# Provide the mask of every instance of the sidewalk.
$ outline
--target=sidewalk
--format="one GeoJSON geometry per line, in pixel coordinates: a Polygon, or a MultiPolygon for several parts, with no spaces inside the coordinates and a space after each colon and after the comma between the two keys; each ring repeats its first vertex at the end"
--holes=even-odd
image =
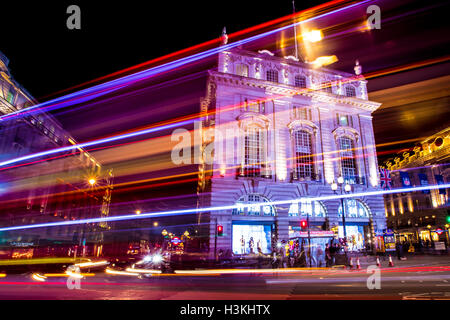
{"type": "MultiPolygon", "coordinates": [[[[424,255],[426,254],[418,255],[406,255],[406,260],[399,260],[395,251],[391,256],[395,267],[408,267],[431,266],[437,266],[450,265],[450,255],[424,255]]],[[[376,256],[365,256],[359,255],[360,263],[361,267],[364,268],[370,265],[376,265],[376,256]]],[[[389,255],[385,256],[379,256],[380,262],[382,268],[389,267],[389,255]]],[[[353,259],[353,264],[356,265],[356,254],[352,254],[351,256],[353,259]]]]}

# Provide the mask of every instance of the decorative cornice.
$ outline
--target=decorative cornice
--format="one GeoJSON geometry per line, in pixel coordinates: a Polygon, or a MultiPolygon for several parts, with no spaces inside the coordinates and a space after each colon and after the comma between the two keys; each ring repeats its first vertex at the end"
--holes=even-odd
{"type": "Polygon", "coordinates": [[[296,87],[279,83],[274,83],[264,80],[246,77],[237,76],[237,75],[219,72],[210,70],[209,73],[210,79],[214,80],[217,84],[220,82],[229,86],[234,86],[238,87],[243,86],[251,87],[257,89],[262,89],[269,93],[290,96],[294,96],[299,95],[313,98],[317,101],[332,104],[341,104],[350,105],[362,109],[366,111],[373,112],[378,109],[381,105],[380,103],[365,100],[357,98],[337,95],[308,88],[304,88],[300,89],[296,87]]]}

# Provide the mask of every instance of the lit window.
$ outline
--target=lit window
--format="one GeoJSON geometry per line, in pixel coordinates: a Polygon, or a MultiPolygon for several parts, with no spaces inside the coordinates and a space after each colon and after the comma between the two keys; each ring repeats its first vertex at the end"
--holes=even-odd
{"type": "Polygon", "coordinates": [[[336,116],[337,124],[341,126],[353,126],[353,121],[351,115],[336,114],[336,116]]]}
{"type": "Polygon", "coordinates": [[[356,182],[356,172],[357,174],[356,166],[354,146],[354,141],[347,137],[338,137],[338,144],[340,152],[341,162],[340,160],[341,166],[341,174],[345,181],[352,184],[356,182]]]}
{"type": "MultiPolygon", "coordinates": [[[[369,212],[367,208],[361,201],[352,199],[345,199],[344,202],[345,213],[345,217],[352,218],[368,218],[370,217],[369,212]]],[[[342,217],[342,206],[340,206],[338,211],[339,215],[339,217],[342,217]]]]}
{"type": "Polygon", "coordinates": [[[275,214],[275,208],[269,204],[265,205],[264,202],[271,202],[266,198],[256,194],[248,194],[250,195],[245,195],[240,198],[236,203],[237,208],[232,209],[232,215],[253,215],[274,216],[275,214]]]}
{"type": "Polygon", "coordinates": [[[299,130],[294,132],[294,141],[295,167],[294,178],[304,178],[308,177],[312,178],[314,173],[314,166],[312,152],[311,134],[308,132],[303,130],[299,130]]]}
{"type": "Polygon", "coordinates": [[[11,105],[14,101],[14,93],[13,91],[9,91],[7,95],[6,101],[7,100],[11,105]]]}
{"type": "Polygon", "coordinates": [[[295,117],[302,120],[312,120],[312,113],[310,108],[301,107],[297,106],[293,106],[294,117],[295,117]]]}
{"type": "Polygon", "coordinates": [[[265,101],[253,101],[255,100],[250,101],[246,98],[242,104],[242,110],[246,112],[265,113],[265,101]]]}
{"type": "Polygon", "coordinates": [[[257,126],[249,126],[246,130],[244,140],[244,175],[249,176],[260,176],[262,172],[262,167],[265,166],[265,130],[257,126]]]}
{"type": "Polygon", "coordinates": [[[305,216],[309,215],[310,217],[325,218],[326,216],[326,212],[325,208],[321,202],[317,201],[312,201],[308,199],[302,198],[299,203],[292,203],[289,209],[289,211],[288,215],[291,216],[305,216]]]}

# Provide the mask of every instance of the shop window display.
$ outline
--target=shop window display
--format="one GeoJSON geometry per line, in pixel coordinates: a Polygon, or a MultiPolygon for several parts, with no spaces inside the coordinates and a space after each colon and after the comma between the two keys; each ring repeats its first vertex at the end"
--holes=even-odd
{"type": "Polygon", "coordinates": [[[321,202],[317,201],[312,201],[308,199],[302,199],[297,203],[292,203],[290,206],[289,212],[289,216],[305,216],[305,218],[308,214],[310,217],[325,218],[326,216],[326,212],[325,208],[321,202]]]}

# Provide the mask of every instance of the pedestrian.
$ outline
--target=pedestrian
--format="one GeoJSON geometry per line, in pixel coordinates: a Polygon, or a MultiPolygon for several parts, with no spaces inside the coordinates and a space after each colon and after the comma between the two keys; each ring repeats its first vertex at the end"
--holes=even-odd
{"type": "Polygon", "coordinates": [[[330,248],[331,262],[331,266],[334,266],[335,264],[336,254],[338,249],[337,244],[332,244],[330,248]]]}
{"type": "Polygon", "coordinates": [[[282,244],[282,245],[280,249],[281,259],[281,268],[286,268],[287,266],[287,254],[286,247],[286,243],[283,239],[282,244]]]}
{"type": "Polygon", "coordinates": [[[401,242],[397,241],[396,246],[396,251],[398,259],[399,260],[401,260],[403,247],[400,243],[401,242]]]}
{"type": "Polygon", "coordinates": [[[258,269],[261,269],[262,268],[262,264],[264,256],[260,247],[257,248],[258,252],[257,261],[258,265],[258,269]]]}
{"type": "Polygon", "coordinates": [[[326,245],[325,251],[325,255],[326,267],[330,267],[331,265],[331,258],[330,249],[330,245],[328,242],[326,245]]]}
{"type": "Polygon", "coordinates": [[[271,263],[272,265],[272,269],[274,269],[278,268],[278,259],[276,250],[274,250],[272,254],[272,259],[271,263]]]}
{"type": "Polygon", "coordinates": [[[317,252],[316,250],[316,255],[317,267],[322,267],[323,261],[323,251],[321,245],[318,245],[317,252]]]}

